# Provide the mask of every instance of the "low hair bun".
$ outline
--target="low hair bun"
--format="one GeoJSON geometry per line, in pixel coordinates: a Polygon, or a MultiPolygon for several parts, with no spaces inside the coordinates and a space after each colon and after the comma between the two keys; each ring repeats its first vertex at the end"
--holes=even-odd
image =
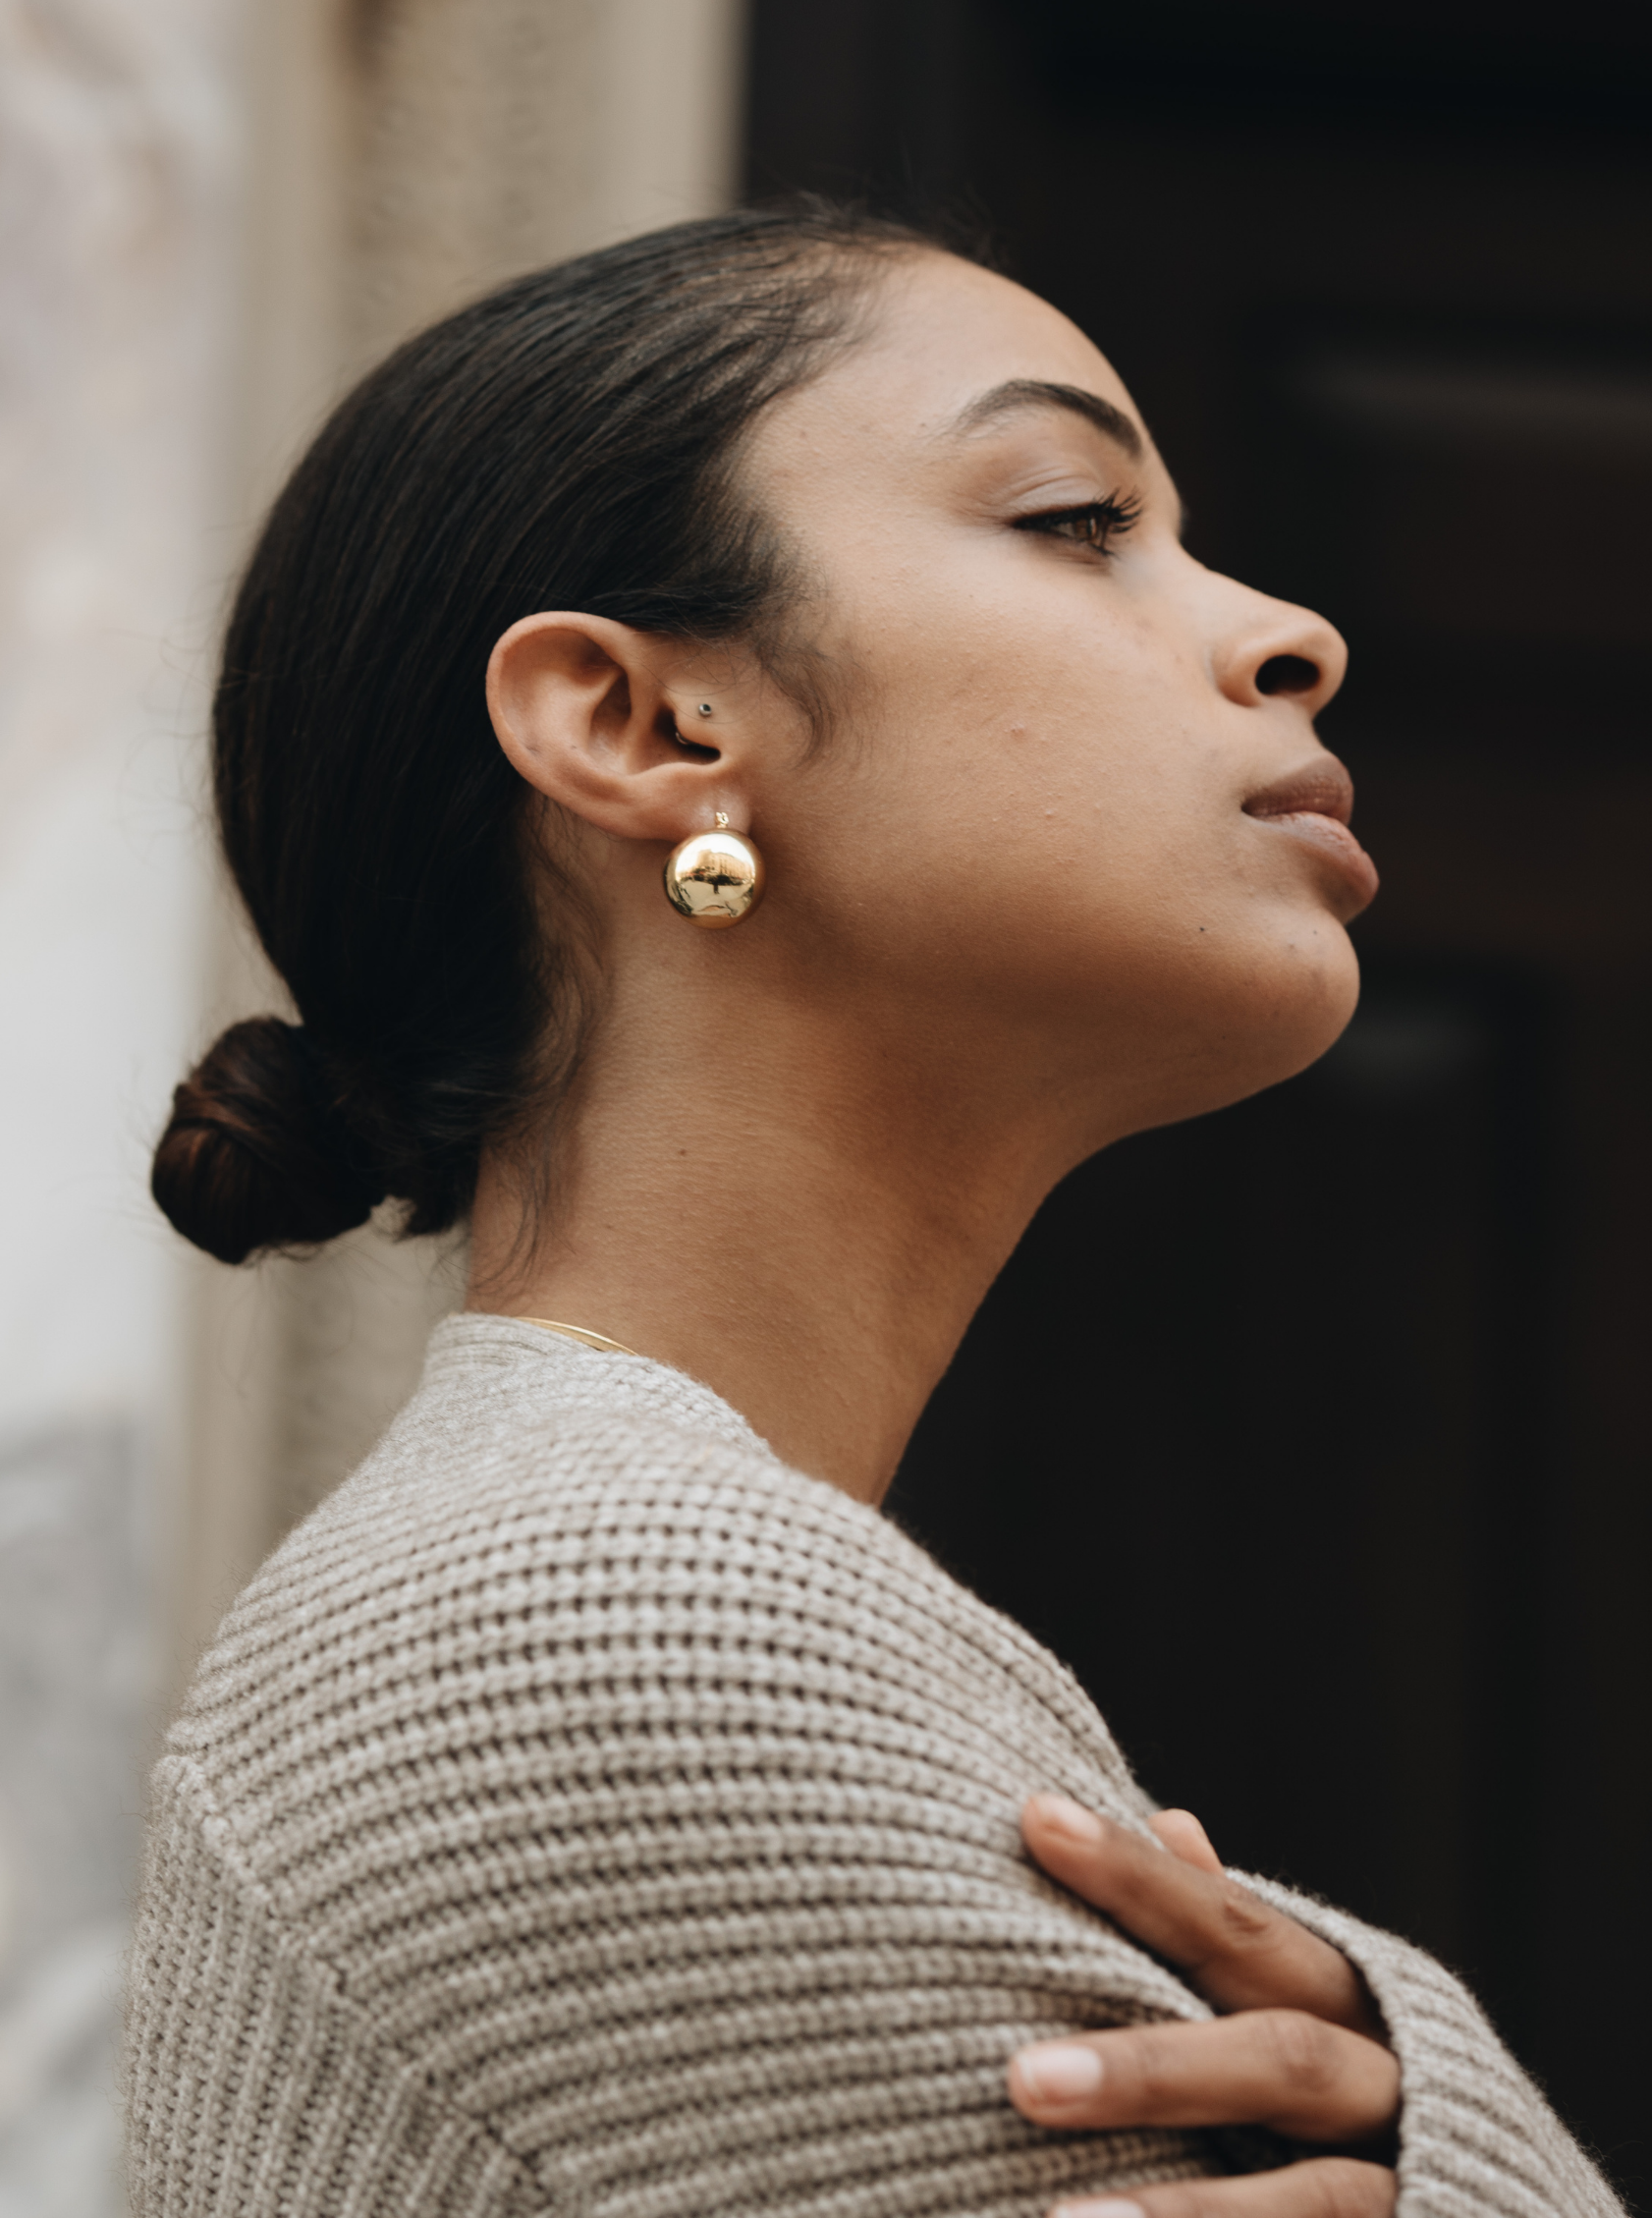
{"type": "Polygon", "coordinates": [[[261,1250],[317,1246],[364,1222],[387,1192],[358,1139],[339,1111],[320,1057],[303,1028],[267,1016],[236,1023],[223,1033],[174,1094],[171,1118],[155,1151],[151,1194],[177,1231],[218,1260],[237,1265],[261,1250]]]}

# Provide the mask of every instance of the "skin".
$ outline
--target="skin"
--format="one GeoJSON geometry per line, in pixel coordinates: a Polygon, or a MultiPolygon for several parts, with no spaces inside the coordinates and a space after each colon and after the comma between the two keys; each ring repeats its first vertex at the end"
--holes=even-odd
{"type": "MultiPolygon", "coordinates": [[[[1344,674],[1344,643],[1324,620],[1207,571],[1181,546],[1177,492],[1112,366],[1058,311],[1003,279],[939,254],[912,254],[882,277],[861,342],[759,419],[742,461],[746,487],[794,547],[807,593],[798,620],[834,707],[829,744],[752,655],[688,646],[575,611],[531,614],[497,642],[487,692],[498,741],[542,804],[545,837],[582,891],[601,967],[601,1019],[553,1138],[556,1207],[542,1225],[524,1208],[520,1156],[485,1159],[472,1223],[472,1307],[572,1321],[708,1381],[792,1464],[875,1504],[973,1311],[1046,1193],[1074,1166],[1125,1135],[1222,1106],[1297,1072],[1330,1046],[1353,1010],[1358,975],[1345,927],[1375,891],[1374,872],[1345,830],[1348,782],[1311,728],[1344,674]],[[665,856],[721,812],[762,848],[770,890],[751,920],[716,934],[686,925],[660,890],[665,856]],[[1112,499],[1140,511],[1128,532],[1072,513],[1112,499]]],[[[1198,2114],[1300,2094],[1259,2049],[1266,2010],[1229,2019],[1254,2046],[1248,2066],[1201,2026],[1159,2029],[1188,2065],[1198,2114]]],[[[1155,2218],[1256,2209],[1249,2182],[1137,2196],[1155,2218]]],[[[1286,1983],[1270,2000],[1365,2042],[1376,2044],[1286,1983]]],[[[1091,1863],[1059,1868],[1034,1821],[1028,1843],[1068,1885],[1101,1884],[1091,1863]]],[[[1344,2057],[1332,2077],[1361,2118],[1371,2079],[1344,2057]]],[[[1189,1873],[1181,1837],[1148,1879],[1189,1873]]]]}
{"type": "Polygon", "coordinates": [[[705,654],[575,612],[528,616],[498,642],[487,682],[499,741],[526,782],[552,804],[604,959],[605,1014],[560,1142],[555,1220],[524,1251],[520,1184],[509,1161],[484,1162],[473,1225],[474,1305],[572,1319],[707,1379],[793,1464],[875,1501],[970,1316],[1042,1198],[1069,1169],[1127,1133],[1215,1108],[1294,1073],[1325,1050],[1352,1012],[1357,969],[1343,927],[1372,890],[1324,843],[1245,813],[1245,802],[1282,778],[1329,765],[1310,719],[1341,682],[1346,650],[1324,620],[1207,572],[1180,546],[1175,487],[1143,432],[1139,459],[1068,409],[1027,406],[959,430],[971,402],[1012,380],[1039,380],[1101,396],[1133,425],[1129,396],[1094,347],[1057,311],[1002,279],[937,254],[900,263],[868,340],[760,420],[744,465],[755,495],[789,529],[814,586],[806,616],[821,662],[847,696],[833,743],[811,758],[798,707],[738,653],[705,654]],[[751,922],[716,935],[687,927],[659,891],[665,853],[721,811],[762,846],[771,890],[751,922]],[[1142,520],[1111,556],[1026,520],[1123,491],[1140,498],[1142,520]],[[1283,668],[1296,686],[1267,693],[1258,678],[1283,668]]]}
{"type": "Polygon", "coordinates": [[[1221,2015],[1208,2024],[1136,2026],[1031,2046],[1012,2060],[1008,2088],[1019,2110],[1039,2124],[1071,2130],[1144,2126],[1265,2125],[1300,2142],[1334,2148],[1336,2153],[1308,2154],[1283,2171],[1170,2184],[1058,2204],[1051,2218],[1390,2218],[1397,2183],[1388,2162],[1400,2108],[1400,2074],[1369,1993],[1346,1958],[1229,1877],[1197,1819],[1187,1810],[1161,1811],[1152,1825],[1170,1853],[1057,1795],[1028,1802],[1021,1818],[1025,1845],[1047,1871],[1177,1968],[1221,2015]]]}

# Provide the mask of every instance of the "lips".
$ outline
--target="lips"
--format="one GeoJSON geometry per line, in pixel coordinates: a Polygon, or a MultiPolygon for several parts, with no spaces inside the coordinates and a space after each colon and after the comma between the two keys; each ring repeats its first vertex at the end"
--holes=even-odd
{"type": "Polygon", "coordinates": [[[1376,867],[1349,829],[1354,794],[1352,781],[1345,766],[1334,756],[1322,752],[1312,763],[1285,776],[1248,798],[1243,804],[1243,813],[1308,845],[1337,864],[1350,891],[1358,897],[1354,915],[1368,905],[1379,887],[1376,867]]]}

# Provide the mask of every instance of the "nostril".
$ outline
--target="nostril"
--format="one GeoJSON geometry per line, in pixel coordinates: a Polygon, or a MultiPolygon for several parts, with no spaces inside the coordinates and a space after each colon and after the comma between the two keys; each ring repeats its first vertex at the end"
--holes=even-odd
{"type": "Polygon", "coordinates": [[[1258,691],[1265,694],[1311,693],[1321,683],[1321,671],[1313,661],[1295,654],[1280,654],[1268,658],[1258,669],[1255,681],[1258,691]]]}

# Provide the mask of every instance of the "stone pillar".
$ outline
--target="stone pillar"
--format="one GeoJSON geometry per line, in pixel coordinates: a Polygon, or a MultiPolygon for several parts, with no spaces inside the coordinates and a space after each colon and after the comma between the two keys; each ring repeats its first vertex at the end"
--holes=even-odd
{"type": "Polygon", "coordinates": [[[511,275],[659,225],[714,211],[732,202],[736,182],[743,21],[733,0],[378,0],[361,14],[360,48],[368,104],[360,206],[357,344],[366,356],[511,275]]]}
{"type": "MultiPolygon", "coordinates": [[[[743,0],[260,0],[260,150],[254,169],[260,284],[252,300],[245,471],[248,529],[327,399],[405,334],[522,270],[664,223],[730,205],[738,181],[744,40],[743,0]]],[[[196,1391],[187,1566],[178,1607],[181,1655],[192,1654],[261,1555],[363,1455],[413,1385],[429,1326],[462,1297],[465,1258],[458,1243],[400,1245],[369,1227],[316,1257],[234,1273],[204,1264],[197,1275],[196,1391]]],[[[225,906],[212,1020],[282,1005],[225,906]]]]}

